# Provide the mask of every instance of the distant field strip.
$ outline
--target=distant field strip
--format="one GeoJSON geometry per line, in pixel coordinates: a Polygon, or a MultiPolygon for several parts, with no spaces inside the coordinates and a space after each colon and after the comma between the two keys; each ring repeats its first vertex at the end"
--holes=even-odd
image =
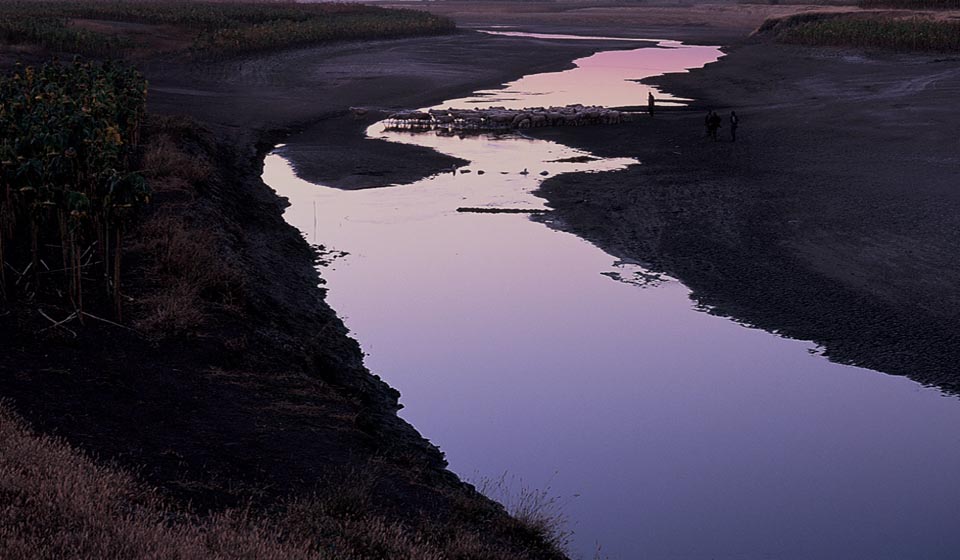
{"type": "Polygon", "coordinates": [[[151,44],[140,44],[149,33],[133,34],[126,24],[164,26],[164,30],[178,32],[185,36],[185,49],[198,54],[215,55],[242,54],[340,40],[387,38],[448,33],[456,28],[450,20],[423,12],[344,3],[298,4],[288,3],[219,3],[148,0],[140,2],[125,1],[53,2],[34,0],[16,0],[0,4],[0,43],[37,45],[56,51],[94,55],[109,55],[139,47],[150,50],[151,44]]]}
{"type": "Polygon", "coordinates": [[[806,14],[768,20],[757,32],[762,35],[770,35],[779,42],[809,45],[832,46],[845,46],[863,48],[877,48],[906,51],[960,52],[960,20],[935,17],[926,17],[915,12],[902,13],[872,13],[806,14]]]}
{"type": "Polygon", "coordinates": [[[864,9],[878,9],[885,8],[900,9],[923,10],[960,10],[960,0],[858,0],[858,6],[864,9]]]}

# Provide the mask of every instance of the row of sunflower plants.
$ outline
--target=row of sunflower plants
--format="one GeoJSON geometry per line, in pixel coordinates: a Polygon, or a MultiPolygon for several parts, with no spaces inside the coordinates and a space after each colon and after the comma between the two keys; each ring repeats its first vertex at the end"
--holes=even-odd
{"type": "Polygon", "coordinates": [[[72,64],[48,63],[38,68],[18,66],[11,74],[0,79],[0,301],[8,303],[16,299],[33,300],[55,298],[68,302],[78,318],[84,315],[84,298],[91,288],[111,299],[116,315],[120,315],[121,290],[120,283],[123,236],[138,208],[149,200],[149,190],[142,176],[132,170],[145,113],[147,83],[141,74],[123,65],[108,62],[100,64],[75,60],[72,64]]]}

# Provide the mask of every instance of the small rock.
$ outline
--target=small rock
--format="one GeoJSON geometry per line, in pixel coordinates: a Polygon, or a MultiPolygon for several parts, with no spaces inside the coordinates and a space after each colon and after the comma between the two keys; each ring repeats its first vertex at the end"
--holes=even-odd
{"type": "Polygon", "coordinates": [[[547,176],[549,174],[548,171],[543,171],[539,173],[541,174],[539,175],[543,176],[547,176]]]}

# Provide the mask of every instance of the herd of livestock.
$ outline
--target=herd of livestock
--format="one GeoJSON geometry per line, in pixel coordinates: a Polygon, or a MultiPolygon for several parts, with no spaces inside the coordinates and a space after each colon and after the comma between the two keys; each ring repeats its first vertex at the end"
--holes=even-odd
{"type": "Polygon", "coordinates": [[[433,130],[454,132],[511,130],[555,126],[578,126],[602,124],[617,124],[634,120],[636,113],[622,111],[596,106],[585,106],[577,104],[561,107],[510,109],[495,107],[483,109],[431,109],[427,111],[408,111],[393,113],[385,120],[386,128],[419,131],[433,130]]]}

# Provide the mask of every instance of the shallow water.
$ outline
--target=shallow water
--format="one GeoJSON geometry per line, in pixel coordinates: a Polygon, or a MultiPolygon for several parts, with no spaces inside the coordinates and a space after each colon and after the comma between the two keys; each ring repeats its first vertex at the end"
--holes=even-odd
{"type": "MultiPolygon", "coordinates": [[[[960,548],[960,402],[904,379],[828,362],[808,343],[787,340],[696,310],[684,285],[615,259],[585,241],[515,214],[463,214],[457,207],[543,208],[542,200],[530,194],[543,178],[539,172],[602,171],[638,163],[626,159],[568,163],[554,161],[585,154],[553,143],[515,136],[462,138],[386,132],[375,126],[369,134],[430,147],[469,160],[468,173],[447,173],[407,186],[346,192],[298,180],[280,150],[267,158],[264,179],[292,203],[285,216],[312,242],[350,253],[320,271],[328,283],[329,299],[368,354],[367,365],[403,393],[403,416],[446,452],[452,470],[470,479],[496,478],[505,470],[531,488],[549,486],[565,505],[575,531],[574,552],[591,559],[597,542],[609,558],[755,559],[956,558],[960,548]]],[[[628,80],[708,63],[721,55],[716,48],[694,47],[614,51],[579,60],[577,70],[528,77],[496,90],[439,105],[463,107],[478,99],[498,105],[521,106],[574,103],[616,105],[639,104],[646,98],[647,87],[628,80]]]]}

